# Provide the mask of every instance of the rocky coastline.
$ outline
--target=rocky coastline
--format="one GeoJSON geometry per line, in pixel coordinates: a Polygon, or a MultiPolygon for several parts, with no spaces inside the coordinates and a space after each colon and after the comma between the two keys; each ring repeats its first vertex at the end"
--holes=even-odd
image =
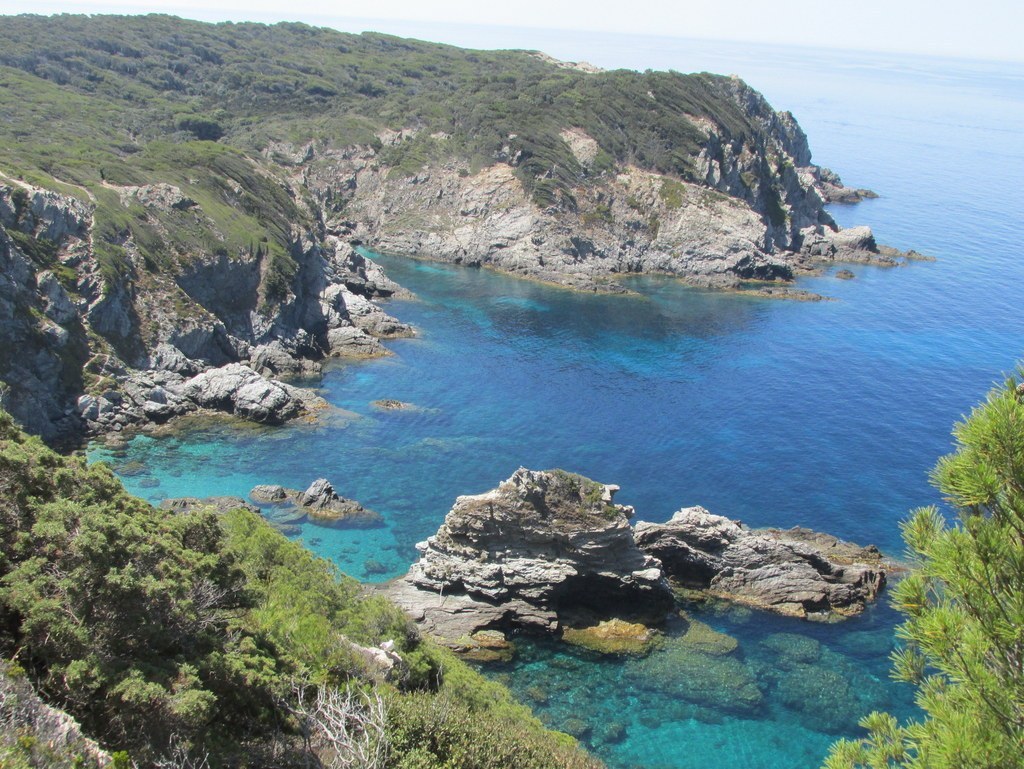
{"type": "MultiPolygon", "coordinates": [[[[0,403],[28,429],[53,444],[75,446],[87,437],[146,427],[199,411],[214,411],[269,425],[318,413],[326,404],[306,387],[329,357],[366,357],[388,354],[381,340],[413,334],[413,329],[389,316],[376,302],[403,293],[363,249],[497,270],[579,291],[621,292],[621,276],[652,272],[674,276],[694,286],[800,300],[823,298],[791,287],[793,278],[838,262],[896,265],[921,256],[878,245],[869,227],[839,228],[825,206],[875,196],[868,190],[847,187],[835,173],[813,162],[806,136],[791,113],[774,110],[760,94],[735,77],[671,75],[673,95],[651,106],[671,121],[685,163],[613,157],[598,124],[582,127],[582,112],[543,140],[570,171],[535,173],[539,138],[508,133],[489,157],[466,158],[454,133],[375,123],[369,136],[352,143],[321,138],[298,142],[268,139],[257,147],[233,145],[227,136],[203,149],[177,134],[174,141],[192,170],[178,173],[173,162],[116,180],[103,174],[80,184],[0,167],[0,403]]],[[[603,83],[613,74],[572,66],[569,71],[589,84],[603,83]]],[[[523,67],[547,66],[564,73],[564,66],[527,54],[523,67]]],[[[624,96],[638,85],[616,81],[624,96]]]]}
{"type": "MultiPolygon", "coordinates": [[[[130,265],[126,274],[111,275],[95,245],[94,205],[74,197],[0,177],[0,375],[2,404],[28,429],[53,443],[72,442],[84,435],[99,435],[166,421],[174,417],[202,410],[226,413],[259,423],[276,424],[323,410],[327,404],[312,391],[283,380],[314,378],[329,357],[370,357],[388,354],[379,340],[412,335],[413,329],[386,314],[373,300],[404,294],[380,269],[351,246],[323,232],[293,232],[294,275],[284,298],[266,302],[267,260],[260,250],[230,259],[211,253],[194,254],[168,274],[151,271],[129,239],[123,245],[130,265]]],[[[150,209],[164,215],[180,204],[181,191],[169,184],[131,190],[150,209]]]]}
{"type": "Polygon", "coordinates": [[[893,265],[918,256],[879,246],[866,226],[840,230],[824,206],[830,202],[855,202],[873,193],[846,187],[834,172],[812,163],[807,138],[790,113],[774,111],[761,95],[736,78],[707,77],[701,86],[723,111],[739,111],[748,127],[738,134],[721,115],[682,115],[696,138],[691,170],[685,178],[625,163],[608,167],[605,152],[582,127],[566,125],[559,139],[580,169],[578,185],[545,204],[522,176],[525,155],[514,136],[480,169],[468,170],[443,133],[424,137],[418,129],[380,129],[373,144],[268,143],[261,156],[232,160],[217,183],[231,189],[226,202],[243,213],[254,195],[269,197],[264,217],[276,217],[273,243],[264,234],[247,247],[228,249],[230,222],[201,193],[168,181],[79,187],[54,180],[52,189],[0,174],[0,402],[27,428],[55,445],[164,422],[180,415],[208,409],[271,425],[315,413],[326,405],[313,392],[285,381],[315,378],[326,358],[384,356],[383,340],[414,333],[375,304],[403,292],[360,248],[465,265],[486,266],[508,274],[582,291],[622,292],[617,277],[639,273],[669,274],[696,286],[793,299],[821,298],[789,287],[795,276],[838,261],[893,265]],[[387,159],[425,141],[436,151],[417,171],[399,171],[387,159]],[[111,228],[110,219],[135,222],[111,228]]]}
{"type": "MultiPolygon", "coordinates": [[[[695,157],[692,179],[680,179],[630,165],[573,190],[572,205],[538,206],[517,175],[516,141],[510,139],[500,162],[470,174],[460,162],[430,163],[414,174],[400,175],[379,163],[379,153],[369,148],[331,149],[310,144],[300,153],[309,188],[317,198],[337,202],[339,186],[344,192],[344,215],[332,224],[377,251],[467,265],[488,266],[510,274],[580,290],[618,293],[617,276],[639,273],[670,274],[700,288],[739,289],[748,281],[788,282],[825,264],[850,262],[892,266],[921,256],[878,245],[869,227],[840,229],[824,207],[831,202],[851,203],[878,196],[869,190],[846,187],[835,172],[812,163],[807,137],[789,112],[775,112],[762,96],[735,77],[712,80],[720,96],[751,117],[760,130],[748,137],[735,137],[712,119],[692,118],[703,148],[695,157]]],[[[600,159],[599,144],[582,129],[568,125],[560,134],[583,169],[592,168],[600,159]]],[[[386,150],[423,139],[414,128],[379,135],[386,150]]],[[[437,136],[430,138],[442,147],[449,137],[437,136]]]]}
{"type": "Polygon", "coordinates": [[[496,488],[483,494],[459,497],[436,534],[416,546],[421,555],[405,575],[382,589],[427,632],[455,648],[479,653],[478,634],[535,632],[555,634],[591,648],[646,649],[650,627],[660,626],[675,609],[678,594],[720,599],[788,616],[830,622],[860,613],[883,589],[891,564],[873,546],[861,547],[807,529],[751,530],[737,522],[695,507],[680,510],[666,524],[630,523],[634,510],[612,501],[618,488],[559,470],[533,471],[522,467],[496,488]]]}

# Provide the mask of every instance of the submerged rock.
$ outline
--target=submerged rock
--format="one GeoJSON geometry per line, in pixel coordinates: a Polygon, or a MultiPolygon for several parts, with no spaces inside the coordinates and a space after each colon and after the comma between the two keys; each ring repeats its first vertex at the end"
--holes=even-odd
{"type": "Polygon", "coordinates": [[[662,561],[667,576],[684,587],[701,589],[712,595],[791,616],[819,618],[857,614],[876,597],[886,582],[886,567],[877,548],[856,546],[833,537],[798,528],[789,530],[750,530],[733,520],[712,514],[699,506],[678,511],[671,520],[663,524],[637,523],[635,536],[639,548],[662,561]]]}
{"type": "Polygon", "coordinates": [[[160,502],[159,508],[180,513],[190,513],[196,510],[205,509],[211,509],[220,514],[241,508],[258,513],[259,509],[240,497],[234,496],[215,496],[205,498],[191,497],[169,498],[160,502]]]}
{"type": "Polygon", "coordinates": [[[393,399],[380,399],[372,401],[370,405],[377,410],[387,411],[415,410],[417,407],[413,404],[393,399]]]}
{"type": "Polygon", "coordinates": [[[723,656],[735,652],[738,647],[738,641],[732,636],[716,631],[708,625],[692,618],[687,618],[688,625],[686,631],[680,638],[678,642],[696,651],[713,656],[723,656]]]}
{"type": "Polygon", "coordinates": [[[732,653],[707,653],[684,637],[667,640],[655,653],[639,661],[627,664],[624,673],[626,679],[640,690],[668,694],[699,706],[751,716],[762,708],[763,698],[754,671],[732,653]]]}
{"type": "Polygon", "coordinates": [[[481,630],[466,638],[460,640],[458,651],[463,658],[479,662],[509,662],[515,654],[515,647],[506,637],[504,633],[494,630],[481,630]]]}
{"type": "Polygon", "coordinates": [[[570,628],[563,630],[562,639],[570,644],[606,654],[627,655],[645,655],[653,649],[657,641],[657,633],[643,624],[627,622],[616,617],[588,627],[570,628]]]}
{"type": "Polygon", "coordinates": [[[521,468],[497,488],[482,495],[459,497],[437,534],[416,546],[422,555],[405,576],[387,588],[390,596],[431,632],[443,638],[455,639],[483,628],[523,628],[550,632],[580,613],[606,619],[619,615],[650,621],[661,621],[672,604],[672,595],[657,560],[640,551],[633,540],[629,519],[633,509],[613,503],[614,488],[564,471],[533,471],[521,468]]]}

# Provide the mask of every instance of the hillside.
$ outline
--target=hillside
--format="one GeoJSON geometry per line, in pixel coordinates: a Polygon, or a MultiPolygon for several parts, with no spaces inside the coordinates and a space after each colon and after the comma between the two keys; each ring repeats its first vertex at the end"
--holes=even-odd
{"type": "Polygon", "coordinates": [[[600,767],[567,736],[547,731],[503,687],[488,681],[444,650],[423,639],[401,611],[381,597],[362,597],[359,584],[272,529],[258,514],[241,508],[223,513],[201,508],[180,512],[157,509],[126,493],[108,469],[56,454],[17,429],[8,415],[0,411],[0,641],[5,662],[0,668],[0,762],[9,767],[102,765],[115,752],[114,766],[202,766],[348,766],[411,767],[473,766],[487,768],[600,767]],[[346,764],[360,750],[368,760],[346,764]],[[49,706],[65,709],[81,727],[49,706]]]}
{"type": "Polygon", "coordinates": [[[311,376],[328,355],[382,355],[377,339],[413,333],[369,302],[400,290],[354,246],[498,269],[586,290],[617,290],[614,275],[655,271],[675,274],[698,285],[735,288],[748,280],[786,281],[814,259],[887,260],[865,228],[838,233],[823,205],[827,199],[857,199],[832,173],[812,164],[806,138],[791,114],[775,112],[760,95],[735,78],[662,72],[589,72],[528,52],[467,50],[369,33],[353,35],[296,24],[206,24],[167,17],[20,17],[0,24],[0,263],[0,376],[3,404],[33,431],[59,442],[209,407],[270,423],[322,407],[307,394],[259,377],[311,376]],[[208,369],[231,364],[231,375],[211,375],[208,369]]]}

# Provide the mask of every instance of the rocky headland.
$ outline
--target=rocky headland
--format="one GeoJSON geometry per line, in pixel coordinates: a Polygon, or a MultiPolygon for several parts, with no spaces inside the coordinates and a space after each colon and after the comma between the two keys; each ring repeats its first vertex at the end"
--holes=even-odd
{"type": "Polygon", "coordinates": [[[793,277],[822,263],[845,261],[895,264],[911,256],[878,246],[869,228],[838,229],[825,204],[869,197],[812,160],[807,138],[791,113],[776,110],[740,79],[703,74],[611,72],[557,62],[530,52],[473,52],[393,38],[290,27],[217,27],[172,18],[20,17],[6,20],[0,35],[0,63],[38,90],[21,89],[0,129],[0,401],[28,429],[55,443],[142,426],[206,408],[269,424],[315,412],[324,403],[283,380],[315,377],[330,356],[371,356],[386,353],[379,340],[413,333],[374,304],[401,291],[360,248],[493,269],[580,290],[619,291],[618,276],[666,272],[697,286],[743,290],[774,297],[817,298],[789,288],[793,277]],[[45,143],[24,140],[40,131],[33,103],[54,105],[45,143]],[[111,51],[131,50],[132,65],[93,43],[105,38],[111,51]]]}
{"type": "Polygon", "coordinates": [[[807,529],[750,530],[738,522],[695,508],[682,509],[664,524],[630,523],[633,509],[613,502],[615,487],[562,471],[534,471],[522,468],[495,489],[480,495],[459,497],[436,534],[417,546],[421,556],[405,576],[385,586],[386,593],[428,632],[459,648],[475,648],[471,641],[482,631],[529,631],[563,634],[568,641],[592,648],[642,652],[652,641],[648,627],[660,625],[675,606],[673,591],[688,591],[790,616],[822,620],[837,619],[861,612],[882,590],[889,565],[874,546],[861,547],[807,529]]]}

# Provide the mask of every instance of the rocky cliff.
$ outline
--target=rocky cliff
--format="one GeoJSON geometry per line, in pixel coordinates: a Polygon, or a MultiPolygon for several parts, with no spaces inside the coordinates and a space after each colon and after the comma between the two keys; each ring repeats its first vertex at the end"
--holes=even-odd
{"type": "Polygon", "coordinates": [[[324,357],[345,355],[366,356],[385,354],[379,339],[409,334],[412,330],[383,313],[371,300],[392,295],[398,288],[376,265],[349,246],[322,232],[296,230],[290,234],[289,272],[277,295],[269,297],[275,264],[260,247],[226,256],[216,245],[180,251],[166,229],[183,209],[214,239],[220,232],[216,222],[204,216],[202,206],[168,184],[152,188],[115,188],[126,215],[136,215],[155,239],[140,246],[137,230],[125,229],[112,242],[96,228],[96,201],[84,189],[81,195],[63,194],[0,178],[0,369],[1,404],[31,430],[54,442],[73,438],[86,430],[102,432],[169,418],[201,408],[228,412],[253,421],[275,423],[327,406],[316,394],[275,379],[316,374],[324,357]],[[156,266],[150,260],[154,251],[165,258],[156,266]],[[112,266],[110,253],[116,248],[121,260],[112,266]]]}
{"type": "MultiPolygon", "coordinates": [[[[540,200],[524,181],[514,135],[497,154],[499,161],[472,174],[463,160],[429,162],[410,173],[396,173],[372,147],[334,151],[309,145],[303,157],[304,174],[313,195],[340,210],[328,223],[377,251],[471,265],[487,265],[509,273],[586,290],[616,291],[616,275],[651,272],[672,274],[703,287],[734,288],[749,280],[786,281],[824,261],[895,263],[904,255],[877,245],[869,228],[840,231],[824,207],[829,201],[857,199],[868,191],[847,189],[832,171],[812,164],[806,137],[790,113],[776,113],[759,94],[735,78],[712,78],[707,82],[739,107],[756,128],[739,137],[709,116],[683,115],[698,134],[699,150],[692,156],[685,177],[627,163],[590,174],[604,150],[579,126],[565,125],[559,137],[584,172],[579,183],[557,200],[540,200]]],[[[381,134],[384,150],[423,140],[415,129],[381,134]]],[[[430,138],[442,158],[453,137],[437,133],[430,138]]]]}

